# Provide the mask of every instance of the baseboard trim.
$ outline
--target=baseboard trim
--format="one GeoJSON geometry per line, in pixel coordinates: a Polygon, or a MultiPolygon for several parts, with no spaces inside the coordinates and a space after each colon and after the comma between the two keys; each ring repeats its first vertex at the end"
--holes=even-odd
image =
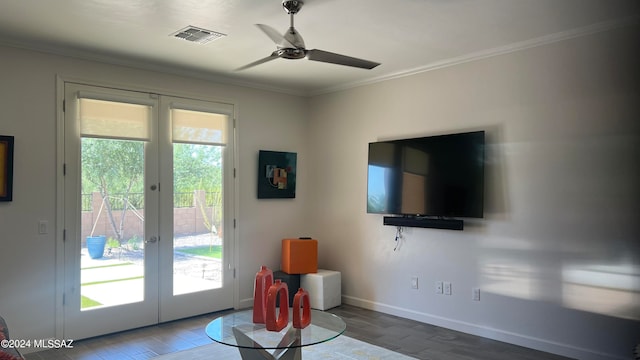
{"type": "Polygon", "coordinates": [[[343,303],[388,314],[422,322],[486,338],[559,355],[576,359],[589,360],[624,360],[623,358],[561,343],[502,330],[470,323],[404,308],[372,301],[351,296],[343,295],[342,298],[343,303]]]}
{"type": "Polygon", "coordinates": [[[238,304],[238,309],[252,308],[253,306],[253,298],[244,298],[246,299],[241,299],[238,304]]]}

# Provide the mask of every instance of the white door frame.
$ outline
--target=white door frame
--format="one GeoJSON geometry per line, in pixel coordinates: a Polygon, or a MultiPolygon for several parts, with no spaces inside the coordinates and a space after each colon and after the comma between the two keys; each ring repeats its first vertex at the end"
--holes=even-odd
{"type": "Polygon", "coordinates": [[[65,204],[63,213],[65,234],[64,245],[65,273],[64,290],[64,338],[85,338],[142,326],[150,325],[158,322],[159,295],[157,289],[159,282],[158,267],[158,244],[146,241],[159,236],[159,196],[157,186],[159,182],[158,137],[157,121],[159,105],[157,98],[150,94],[67,83],[65,87],[64,156],[65,171],[63,200],[65,204]],[[85,98],[130,103],[150,106],[151,111],[148,115],[149,136],[148,141],[144,142],[144,186],[145,210],[144,233],[144,296],[142,301],[121,305],[85,310],[81,310],[80,246],[81,242],[80,223],[80,200],[79,196],[81,163],[80,159],[81,139],[78,117],[79,111],[77,107],[80,98],[85,98]]]}
{"type": "MultiPolygon", "coordinates": [[[[224,210],[223,221],[224,237],[222,273],[223,277],[223,284],[228,284],[232,287],[233,291],[214,289],[189,294],[173,295],[173,266],[161,266],[160,271],[160,302],[159,321],[163,322],[209,312],[221,308],[213,304],[231,304],[235,307],[236,282],[234,278],[235,258],[234,243],[227,238],[227,232],[231,231],[231,237],[235,233],[234,226],[235,179],[234,174],[234,139],[233,132],[234,106],[230,104],[167,96],[160,96],[160,123],[161,129],[160,144],[162,161],[161,166],[173,168],[173,158],[171,138],[171,129],[170,109],[176,109],[207,112],[228,115],[229,136],[224,150],[223,167],[224,210]],[[190,306],[182,306],[182,302],[188,302],[190,306]]],[[[173,234],[173,203],[172,192],[160,192],[160,204],[160,233],[165,234],[173,234]]],[[[160,264],[173,264],[173,241],[161,241],[160,264]]],[[[173,188],[173,172],[162,171],[161,185],[165,188],[173,188]]]]}
{"type": "MultiPolygon", "coordinates": [[[[89,81],[85,79],[57,76],[56,81],[56,117],[57,121],[56,134],[58,140],[56,147],[57,152],[56,181],[56,238],[55,253],[56,257],[55,316],[55,332],[57,338],[64,338],[65,284],[65,225],[64,221],[65,201],[64,176],[65,148],[64,144],[65,132],[64,124],[65,120],[64,102],[65,94],[65,83],[90,84],[99,87],[104,87],[120,89],[127,88],[131,91],[147,92],[152,94],[160,92],[179,97],[183,94],[177,94],[167,90],[161,91],[154,89],[117,85],[96,81],[89,81]]],[[[225,210],[225,219],[233,224],[226,226],[226,233],[230,238],[230,244],[229,249],[232,253],[229,257],[228,271],[233,274],[231,287],[233,308],[239,308],[239,298],[238,279],[236,272],[239,256],[238,251],[238,233],[235,220],[238,215],[238,181],[235,170],[238,166],[236,120],[236,108],[233,102],[213,98],[201,97],[203,101],[228,103],[233,106],[233,127],[230,134],[232,142],[229,146],[233,153],[231,161],[233,177],[225,186],[225,192],[229,208],[225,210]]],[[[170,320],[160,317],[159,322],[170,320]]]]}

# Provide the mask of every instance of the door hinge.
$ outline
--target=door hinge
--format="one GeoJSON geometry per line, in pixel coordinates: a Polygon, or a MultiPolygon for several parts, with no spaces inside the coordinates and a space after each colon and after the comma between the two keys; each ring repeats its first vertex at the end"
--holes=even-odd
{"type": "Polygon", "coordinates": [[[66,112],[66,100],[63,100],[62,103],[62,111],[65,112],[66,112]]]}
{"type": "Polygon", "coordinates": [[[66,242],[66,229],[63,229],[62,236],[63,243],[65,240],[66,242]]]}
{"type": "Polygon", "coordinates": [[[234,217],[233,222],[233,227],[236,228],[236,220],[234,217]]]}
{"type": "Polygon", "coordinates": [[[62,301],[62,305],[66,305],[66,294],[63,293],[62,301]]]}
{"type": "Polygon", "coordinates": [[[236,178],[236,168],[234,168],[233,171],[233,177],[236,178]]]}
{"type": "Polygon", "coordinates": [[[233,277],[235,280],[236,276],[236,268],[234,268],[233,271],[233,277]]]}
{"type": "Polygon", "coordinates": [[[66,176],[66,163],[63,163],[63,176],[66,176]]]}

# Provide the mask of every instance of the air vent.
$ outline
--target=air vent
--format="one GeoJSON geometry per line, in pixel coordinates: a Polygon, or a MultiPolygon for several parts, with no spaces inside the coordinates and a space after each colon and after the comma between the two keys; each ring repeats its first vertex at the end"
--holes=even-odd
{"type": "Polygon", "coordinates": [[[200,44],[204,44],[222,37],[227,35],[213,31],[204,29],[192,26],[189,26],[171,35],[176,38],[183,39],[192,42],[200,44]]]}

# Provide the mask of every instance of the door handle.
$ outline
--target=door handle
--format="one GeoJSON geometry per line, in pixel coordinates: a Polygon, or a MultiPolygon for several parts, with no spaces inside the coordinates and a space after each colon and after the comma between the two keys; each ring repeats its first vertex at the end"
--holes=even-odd
{"type": "Polygon", "coordinates": [[[151,236],[149,239],[144,241],[146,243],[144,244],[152,243],[156,243],[158,241],[158,237],[154,236],[151,236]]]}

